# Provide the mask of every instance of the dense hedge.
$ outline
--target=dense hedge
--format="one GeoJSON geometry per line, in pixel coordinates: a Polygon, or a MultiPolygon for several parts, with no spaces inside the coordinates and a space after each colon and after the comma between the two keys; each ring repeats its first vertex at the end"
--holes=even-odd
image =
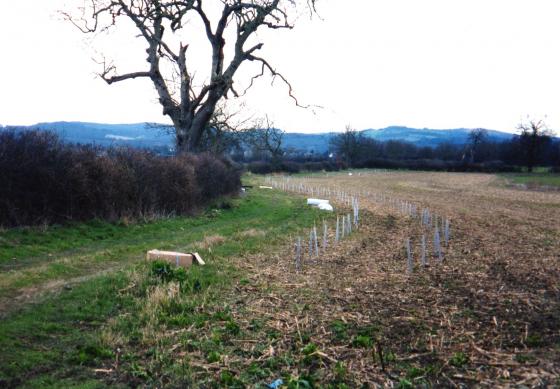
{"type": "Polygon", "coordinates": [[[240,171],[226,161],[209,155],[188,155],[167,158],[157,156],[149,152],[127,148],[106,149],[89,146],[72,146],[61,142],[57,136],[51,133],[34,131],[0,131],[0,226],[32,225],[98,218],[112,220],[174,214],[189,214],[209,201],[220,196],[237,192],[240,187],[240,171]]]}
{"type": "Polygon", "coordinates": [[[284,161],[275,166],[270,161],[258,161],[252,162],[247,165],[247,170],[255,174],[268,174],[276,172],[297,173],[301,171],[313,172],[316,171],[338,171],[347,167],[345,164],[326,160],[322,161],[299,162],[291,161],[284,161]]]}
{"type": "Polygon", "coordinates": [[[372,158],[356,165],[357,168],[376,168],[399,169],[431,171],[466,172],[481,172],[488,173],[511,172],[520,172],[521,168],[517,166],[508,165],[501,161],[489,161],[481,163],[468,163],[460,161],[446,161],[438,159],[423,159],[403,160],[376,158],[372,158]]]}
{"type": "MultiPolygon", "coordinates": [[[[509,165],[501,161],[489,161],[481,163],[468,163],[460,161],[447,161],[439,159],[399,159],[372,158],[355,164],[353,168],[375,168],[432,171],[465,172],[482,172],[489,173],[512,172],[521,172],[521,167],[509,165]]],[[[336,171],[348,168],[345,164],[326,160],[324,161],[302,162],[284,161],[280,164],[276,166],[269,162],[264,161],[252,162],[247,165],[247,169],[251,172],[257,174],[269,174],[275,172],[297,173],[301,171],[306,171],[310,172],[319,171],[336,171]]]]}

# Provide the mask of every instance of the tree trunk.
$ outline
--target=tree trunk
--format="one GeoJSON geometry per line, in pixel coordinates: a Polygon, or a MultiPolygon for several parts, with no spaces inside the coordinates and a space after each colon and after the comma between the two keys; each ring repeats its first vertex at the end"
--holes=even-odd
{"type": "Polygon", "coordinates": [[[175,124],[177,125],[174,125],[175,131],[175,138],[176,154],[180,154],[186,151],[186,146],[188,142],[188,128],[180,125],[175,124]]]}
{"type": "Polygon", "coordinates": [[[188,124],[183,123],[177,123],[174,125],[176,138],[176,150],[177,154],[190,153],[195,153],[200,151],[202,137],[208,122],[204,117],[197,117],[188,124]]]}
{"type": "MultiPolygon", "coordinates": [[[[195,153],[200,151],[202,137],[207,128],[208,125],[215,110],[216,105],[221,95],[215,92],[212,92],[207,99],[196,113],[186,115],[186,117],[180,118],[173,120],[176,133],[176,139],[177,153],[179,154],[188,152],[195,153]]],[[[187,111],[186,109],[181,111],[187,111]]]]}

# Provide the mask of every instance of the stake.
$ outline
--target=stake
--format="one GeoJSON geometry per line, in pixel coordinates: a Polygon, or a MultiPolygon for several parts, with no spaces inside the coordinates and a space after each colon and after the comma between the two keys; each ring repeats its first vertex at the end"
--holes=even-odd
{"type": "Polygon", "coordinates": [[[315,250],[315,256],[318,257],[319,257],[319,251],[318,244],[317,231],[316,227],[314,224],[313,230],[313,234],[315,250]]]}
{"type": "Polygon", "coordinates": [[[311,259],[313,255],[313,231],[310,231],[309,244],[308,250],[309,258],[311,259]]]}
{"type": "Polygon", "coordinates": [[[337,216],[336,227],[335,239],[335,243],[338,243],[339,241],[339,216],[337,216]]]}
{"type": "Polygon", "coordinates": [[[434,249],[435,253],[433,254],[437,254],[439,262],[442,262],[442,256],[440,244],[440,240],[439,229],[437,228],[435,229],[434,238],[434,249]]]}
{"type": "Polygon", "coordinates": [[[422,235],[421,248],[421,263],[424,268],[427,265],[426,260],[426,244],[425,235],[422,235]]]}
{"type": "Polygon", "coordinates": [[[414,273],[413,272],[413,260],[412,255],[410,242],[410,238],[407,238],[406,241],[405,246],[406,244],[407,258],[407,264],[408,264],[407,268],[407,272],[410,274],[414,273]]]}
{"type": "Polygon", "coordinates": [[[327,228],[327,224],[323,219],[323,252],[326,253],[327,245],[327,235],[328,231],[327,228]]]}
{"type": "Polygon", "coordinates": [[[298,273],[301,269],[301,237],[298,237],[296,247],[296,270],[298,273]]]}

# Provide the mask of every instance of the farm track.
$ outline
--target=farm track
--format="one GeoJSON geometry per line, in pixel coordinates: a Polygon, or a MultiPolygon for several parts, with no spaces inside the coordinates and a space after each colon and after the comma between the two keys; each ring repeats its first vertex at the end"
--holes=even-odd
{"type": "Polygon", "coordinates": [[[7,317],[15,313],[26,305],[38,302],[46,295],[56,293],[65,288],[70,288],[74,285],[124,268],[134,262],[139,260],[141,256],[137,256],[120,261],[103,259],[102,261],[96,260],[96,256],[102,256],[108,252],[104,249],[99,250],[71,250],[56,257],[51,257],[43,263],[36,261],[20,269],[16,269],[0,274],[0,318],[7,317]],[[57,266],[65,266],[67,270],[62,274],[51,275],[48,270],[57,266]]]}
{"type": "Polygon", "coordinates": [[[101,276],[115,272],[124,268],[124,263],[101,269],[96,269],[88,274],[70,278],[61,278],[41,283],[35,286],[22,288],[18,289],[14,296],[8,297],[0,298],[0,319],[10,316],[25,308],[27,305],[39,302],[47,295],[54,295],[65,289],[72,289],[73,286],[101,276]]]}
{"type": "MultiPolygon", "coordinates": [[[[365,383],[390,386],[404,380],[415,385],[457,386],[508,387],[512,386],[547,387],[560,384],[560,263],[560,194],[513,190],[499,186],[493,176],[468,174],[406,173],[374,173],[350,177],[343,175],[304,178],[306,185],[342,188],[348,193],[364,191],[379,192],[426,207],[452,220],[452,239],[449,246],[444,248],[445,260],[441,264],[432,258],[429,268],[416,267],[412,275],[406,275],[406,258],[402,243],[408,237],[413,239],[415,260],[419,255],[418,241],[422,231],[418,220],[403,216],[385,206],[362,198],[361,206],[365,213],[358,233],[338,247],[331,249],[314,264],[304,265],[302,273],[295,273],[289,249],[275,257],[254,257],[241,264],[251,275],[251,286],[239,285],[234,293],[238,319],[248,325],[251,320],[263,320],[283,336],[269,344],[269,353],[262,358],[288,353],[306,337],[317,346],[314,363],[324,382],[333,379],[333,365],[342,361],[351,375],[347,382],[352,386],[365,383]],[[357,334],[363,334],[364,348],[356,345],[357,334]]],[[[249,349],[255,346],[252,342],[245,345],[249,349]]]]}

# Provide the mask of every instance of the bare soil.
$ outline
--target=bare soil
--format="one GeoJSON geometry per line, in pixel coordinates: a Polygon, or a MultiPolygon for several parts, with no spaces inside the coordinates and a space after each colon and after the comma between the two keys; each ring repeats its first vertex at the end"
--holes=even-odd
{"type": "MultiPolygon", "coordinates": [[[[390,173],[380,172],[290,179],[309,187],[338,189],[350,194],[360,194],[362,217],[359,231],[339,245],[330,248],[318,258],[304,263],[302,272],[296,273],[291,246],[274,257],[256,256],[240,262],[251,274],[251,284],[237,286],[235,301],[237,319],[247,325],[257,318],[278,331],[278,338],[270,342],[262,359],[287,353],[310,342],[315,345],[308,364],[294,364],[293,376],[312,371],[321,383],[337,380],[337,363],[348,372],[339,379],[351,387],[366,384],[387,386],[430,385],[449,387],[559,387],[560,372],[560,192],[532,192],[508,188],[495,176],[476,174],[424,173],[390,173]],[[405,200],[451,220],[451,240],[444,249],[444,260],[440,263],[431,253],[432,230],[421,226],[419,220],[402,214],[387,202],[373,201],[379,192],[392,199],[405,200]],[[415,268],[413,274],[406,274],[405,238],[412,239],[415,268]],[[419,266],[421,234],[426,234],[430,254],[428,268],[419,266]]],[[[257,342],[268,342],[261,339],[249,341],[245,346],[249,349],[257,342]]]]}

